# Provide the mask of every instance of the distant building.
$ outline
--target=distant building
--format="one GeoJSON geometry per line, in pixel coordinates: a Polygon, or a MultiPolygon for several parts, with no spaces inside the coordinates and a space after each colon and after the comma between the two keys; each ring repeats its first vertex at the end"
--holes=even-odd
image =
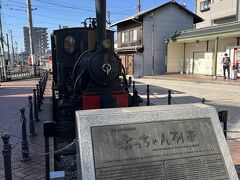
{"type": "MultiPolygon", "coordinates": [[[[42,55],[43,55],[47,52],[48,48],[48,37],[47,28],[37,27],[33,27],[33,46],[36,58],[39,59],[41,59],[42,55]]],[[[29,55],[30,53],[29,34],[29,29],[28,27],[24,27],[23,30],[24,36],[25,52],[27,52],[29,55]]]]}
{"type": "Polygon", "coordinates": [[[166,3],[148,10],[144,11],[132,16],[115,23],[111,26],[117,26],[117,48],[116,50],[121,59],[123,65],[127,74],[132,75],[139,77],[146,75],[151,75],[164,74],[166,71],[166,65],[165,60],[166,52],[165,39],[177,31],[188,29],[194,27],[192,25],[202,21],[202,19],[186,8],[186,6],[178,3],[174,1],[170,1],[166,3]]]}
{"type": "Polygon", "coordinates": [[[196,28],[200,28],[213,26],[231,22],[235,21],[238,19],[239,9],[238,0],[196,0],[196,14],[204,19],[205,20],[201,23],[198,23],[196,27],[196,28]]]}

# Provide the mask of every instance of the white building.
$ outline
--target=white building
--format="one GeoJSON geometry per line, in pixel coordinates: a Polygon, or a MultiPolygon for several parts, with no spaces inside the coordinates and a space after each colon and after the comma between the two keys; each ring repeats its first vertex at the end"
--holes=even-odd
{"type": "Polygon", "coordinates": [[[218,25],[225,23],[236,21],[238,12],[238,0],[196,0],[196,14],[203,18],[204,20],[204,22],[198,23],[196,27],[198,28],[202,28],[207,27],[218,25]]]}
{"type": "Polygon", "coordinates": [[[240,23],[238,14],[239,12],[239,6],[238,1],[234,0],[197,0],[197,14],[207,19],[203,22],[196,25],[197,29],[191,29],[175,33],[165,41],[168,52],[166,58],[167,73],[175,73],[182,72],[206,75],[211,75],[215,77],[223,75],[223,70],[221,62],[224,55],[227,51],[231,59],[232,63],[231,69],[240,71],[240,23]]]}

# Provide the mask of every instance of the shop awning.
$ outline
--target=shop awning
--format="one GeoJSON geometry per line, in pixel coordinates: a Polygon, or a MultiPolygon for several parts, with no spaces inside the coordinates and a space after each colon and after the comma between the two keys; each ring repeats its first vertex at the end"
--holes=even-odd
{"type": "Polygon", "coordinates": [[[164,41],[168,42],[189,42],[199,40],[208,39],[213,39],[219,37],[219,38],[224,37],[236,37],[240,36],[240,22],[233,22],[231,23],[227,23],[220,25],[204,28],[198,29],[184,30],[186,31],[177,32],[169,38],[164,41]]]}

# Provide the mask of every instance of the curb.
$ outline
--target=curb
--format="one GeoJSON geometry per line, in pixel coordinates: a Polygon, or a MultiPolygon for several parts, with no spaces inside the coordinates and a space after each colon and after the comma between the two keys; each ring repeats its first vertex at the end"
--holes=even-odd
{"type": "Polygon", "coordinates": [[[169,80],[187,81],[193,82],[204,83],[212,83],[216,84],[231,85],[240,86],[240,82],[234,82],[234,80],[229,80],[223,81],[211,79],[207,80],[209,79],[199,79],[195,78],[197,79],[186,78],[182,77],[184,78],[169,77],[157,76],[145,76],[142,78],[149,79],[154,79],[169,80]]]}

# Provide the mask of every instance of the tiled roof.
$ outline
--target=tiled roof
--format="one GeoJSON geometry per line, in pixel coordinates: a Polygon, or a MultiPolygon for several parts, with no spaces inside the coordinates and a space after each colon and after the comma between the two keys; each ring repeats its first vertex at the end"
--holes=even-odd
{"type": "Polygon", "coordinates": [[[202,22],[203,20],[203,19],[195,14],[184,6],[178,3],[174,0],[172,0],[168,2],[159,6],[152,8],[148,10],[144,11],[141,12],[131,16],[125,19],[119,21],[111,25],[111,27],[115,26],[120,24],[131,20],[134,19],[136,20],[152,12],[153,11],[157,10],[171,4],[175,5],[194,17],[194,23],[202,22]]]}

